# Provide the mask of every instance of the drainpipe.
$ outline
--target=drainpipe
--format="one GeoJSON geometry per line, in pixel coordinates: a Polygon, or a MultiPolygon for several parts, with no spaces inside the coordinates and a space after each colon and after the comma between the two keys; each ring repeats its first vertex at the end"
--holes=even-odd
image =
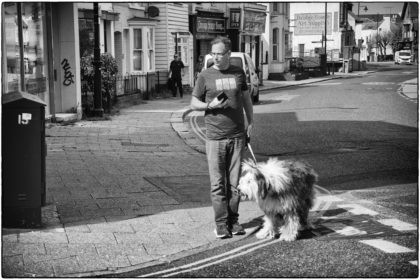
{"type": "Polygon", "coordinates": [[[46,18],[47,38],[48,47],[47,45],[48,55],[48,68],[49,82],[48,80],[49,86],[49,108],[51,116],[51,121],[54,122],[56,121],[55,100],[55,92],[54,87],[55,77],[55,73],[53,59],[54,61],[53,52],[53,36],[52,7],[53,3],[46,3],[46,18]]]}

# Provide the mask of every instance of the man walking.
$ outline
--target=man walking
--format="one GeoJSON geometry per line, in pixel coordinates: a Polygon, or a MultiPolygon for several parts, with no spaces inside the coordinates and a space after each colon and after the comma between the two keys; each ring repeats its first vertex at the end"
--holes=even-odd
{"type": "Polygon", "coordinates": [[[183,96],[182,80],[182,76],[184,76],[184,65],[180,58],[178,54],[174,54],[174,60],[170,63],[169,76],[172,80],[172,91],[173,97],[176,97],[177,90],[177,86],[179,89],[181,99],[183,96]]]}
{"type": "Polygon", "coordinates": [[[241,68],[230,64],[229,60],[231,52],[231,41],[224,37],[218,37],[211,42],[211,53],[214,65],[199,74],[192,94],[191,105],[192,110],[205,111],[205,118],[207,138],[206,145],[206,150],[211,187],[211,199],[214,211],[216,228],[215,233],[217,238],[225,238],[230,237],[234,234],[245,234],[244,228],[238,223],[240,194],[237,188],[241,171],[241,164],[246,143],[246,136],[250,136],[253,122],[253,111],[251,98],[247,86],[245,73],[241,68]],[[248,124],[245,123],[244,110],[248,124]]]}

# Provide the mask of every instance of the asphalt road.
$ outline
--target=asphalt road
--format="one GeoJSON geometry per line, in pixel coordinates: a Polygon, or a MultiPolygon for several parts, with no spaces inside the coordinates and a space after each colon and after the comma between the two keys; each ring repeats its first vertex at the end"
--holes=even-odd
{"type": "MultiPolygon", "coordinates": [[[[417,228],[418,212],[418,145],[417,104],[400,96],[397,91],[401,82],[417,76],[417,68],[413,66],[394,66],[390,64],[367,76],[327,81],[320,83],[261,93],[260,103],[254,106],[255,118],[255,128],[252,145],[258,161],[266,160],[270,156],[303,159],[311,163],[320,175],[319,185],[331,192],[329,208],[323,211],[312,211],[311,215],[315,228],[304,232],[296,242],[281,242],[277,239],[258,241],[253,234],[244,240],[232,243],[222,247],[210,249],[169,263],[151,267],[119,276],[169,277],[180,278],[203,277],[347,277],[404,278],[418,277],[418,232],[417,228]]],[[[202,117],[197,117],[198,126],[204,129],[202,117]]]]}

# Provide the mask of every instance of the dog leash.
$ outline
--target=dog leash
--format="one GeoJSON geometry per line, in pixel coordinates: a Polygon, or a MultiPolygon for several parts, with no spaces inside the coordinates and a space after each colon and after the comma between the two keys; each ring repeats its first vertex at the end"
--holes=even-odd
{"type": "Polygon", "coordinates": [[[248,135],[246,138],[247,146],[250,152],[255,163],[257,163],[257,161],[252,149],[250,142],[250,138],[248,135]]]}

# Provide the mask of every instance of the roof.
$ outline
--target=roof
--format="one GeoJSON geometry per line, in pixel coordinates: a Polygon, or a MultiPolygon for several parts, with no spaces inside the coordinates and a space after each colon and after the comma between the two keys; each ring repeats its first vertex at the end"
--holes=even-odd
{"type": "Polygon", "coordinates": [[[403,6],[402,14],[401,15],[402,19],[404,19],[407,9],[409,9],[411,17],[414,18],[418,18],[418,8],[419,10],[418,3],[416,2],[405,2],[403,6]]]}

